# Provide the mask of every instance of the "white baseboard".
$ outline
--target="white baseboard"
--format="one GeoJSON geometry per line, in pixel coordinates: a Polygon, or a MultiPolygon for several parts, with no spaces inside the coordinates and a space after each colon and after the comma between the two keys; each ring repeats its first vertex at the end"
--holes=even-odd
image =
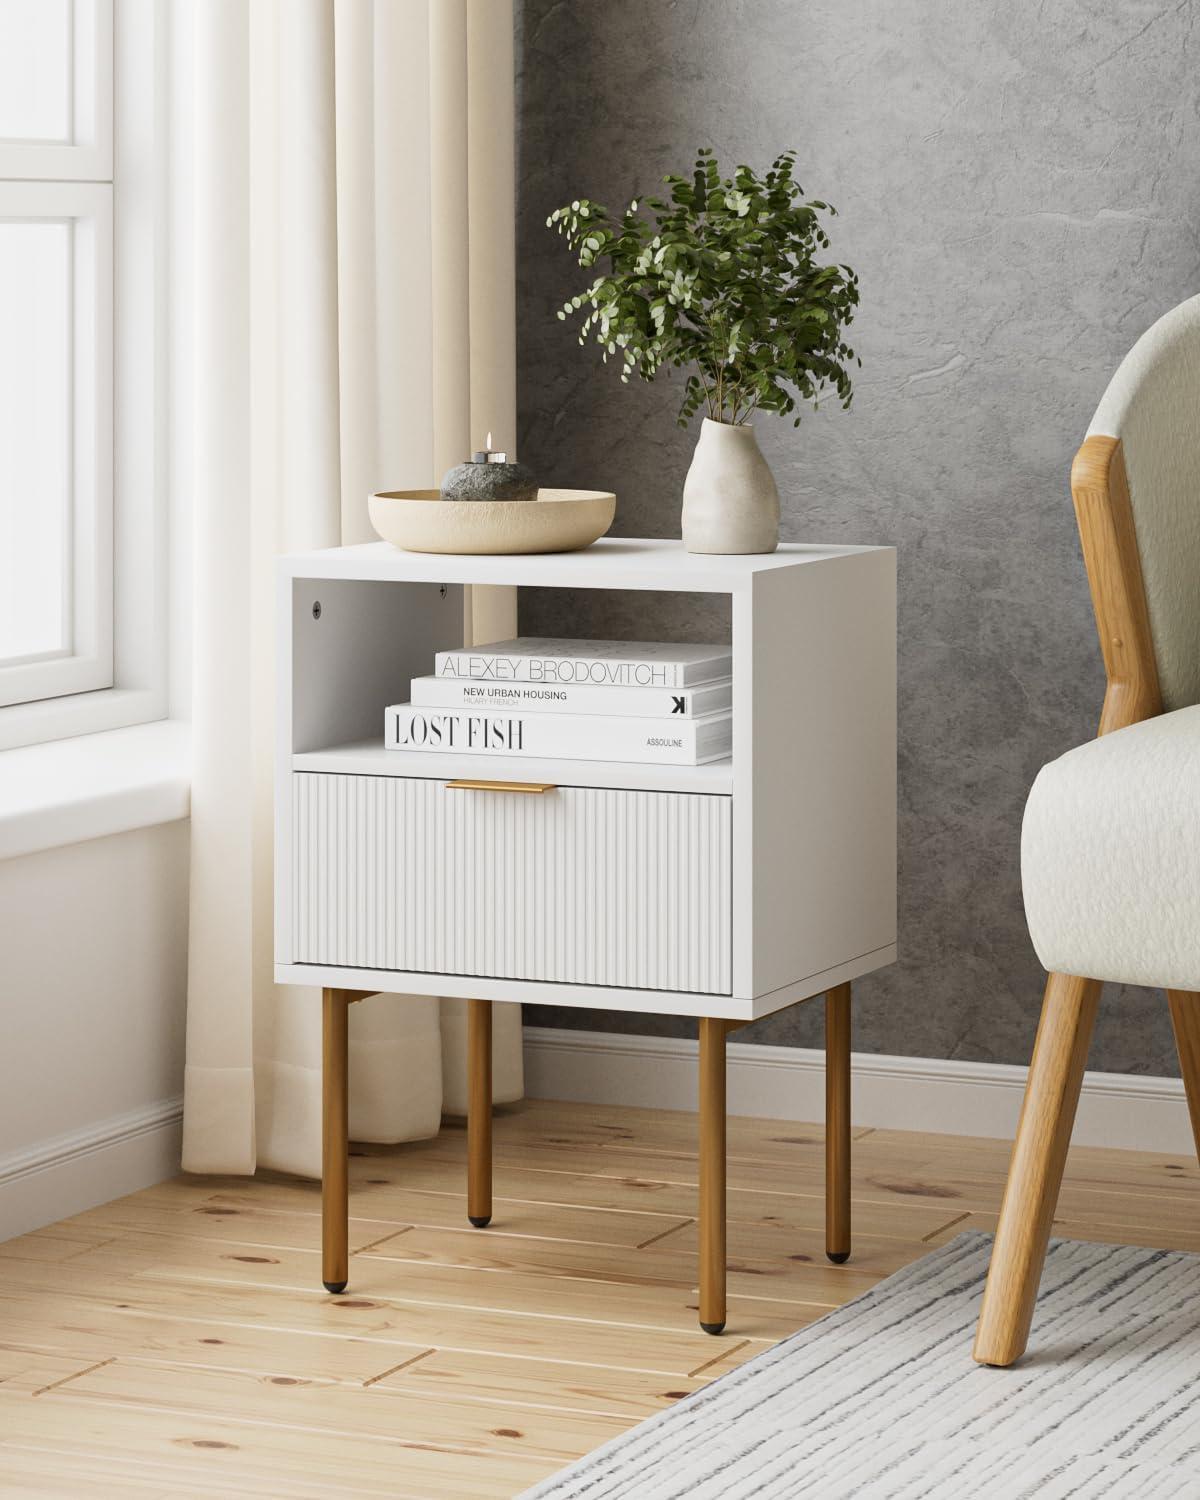
{"type": "MultiPolygon", "coordinates": [[[[860,1126],[1011,1139],[1015,1131],[1027,1070],[1018,1066],[855,1053],[853,1060],[853,1121],[860,1126]]],[[[684,1110],[695,1109],[697,1043],[693,1040],[534,1027],[524,1028],[525,1090],[530,1097],[684,1110]]],[[[1179,1155],[1195,1152],[1181,1080],[1173,1078],[1090,1072],[1085,1077],[1073,1140],[1078,1144],[1121,1147],[1179,1155]]],[[[821,1050],[729,1042],[727,1084],[729,1113],[787,1120],[818,1121],[823,1118],[823,1054],[821,1050]]]]}
{"type": "Polygon", "coordinates": [[[182,1098],[161,1101],[0,1158],[0,1241],[22,1234],[166,1179],[180,1171],[182,1098]]]}

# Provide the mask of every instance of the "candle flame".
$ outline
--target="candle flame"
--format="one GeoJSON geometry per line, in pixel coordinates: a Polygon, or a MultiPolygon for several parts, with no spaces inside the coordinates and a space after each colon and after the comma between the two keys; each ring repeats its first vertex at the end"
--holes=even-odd
{"type": "Polygon", "coordinates": [[[487,451],[492,451],[492,434],[490,430],[486,436],[486,440],[485,447],[487,451]]]}

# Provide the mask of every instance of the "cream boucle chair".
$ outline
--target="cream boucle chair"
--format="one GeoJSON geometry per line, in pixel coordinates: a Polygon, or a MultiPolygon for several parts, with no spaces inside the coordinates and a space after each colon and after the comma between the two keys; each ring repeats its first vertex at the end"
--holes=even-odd
{"type": "Polygon", "coordinates": [[[1167,988],[1192,1123],[1200,1147],[1200,664],[1200,296],[1162,317],[1135,345],[1111,381],[1071,469],[1072,491],[1108,682],[1097,739],[1043,767],[1028,798],[1022,833],[1022,879],[1029,931],[1040,961],[1050,971],[973,1353],[982,1364],[1010,1365],[1025,1349],[1102,984],[1109,981],[1167,988]]]}

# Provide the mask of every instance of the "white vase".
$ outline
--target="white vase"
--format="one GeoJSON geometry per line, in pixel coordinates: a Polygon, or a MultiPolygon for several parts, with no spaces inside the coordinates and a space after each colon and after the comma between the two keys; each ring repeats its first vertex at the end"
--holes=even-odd
{"type": "Polygon", "coordinates": [[[692,553],[727,554],[770,553],[777,548],[780,507],[779,495],[773,475],[760,450],[753,426],[718,422],[705,418],[683,489],[682,538],[686,549],[692,553]]]}

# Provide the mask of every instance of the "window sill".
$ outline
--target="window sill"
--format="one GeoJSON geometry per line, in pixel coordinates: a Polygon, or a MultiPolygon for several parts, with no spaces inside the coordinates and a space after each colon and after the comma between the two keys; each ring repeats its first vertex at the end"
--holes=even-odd
{"type": "Polygon", "coordinates": [[[0,858],[9,858],[188,817],[190,806],[190,724],[177,720],[162,721],[0,752],[0,858]]]}

